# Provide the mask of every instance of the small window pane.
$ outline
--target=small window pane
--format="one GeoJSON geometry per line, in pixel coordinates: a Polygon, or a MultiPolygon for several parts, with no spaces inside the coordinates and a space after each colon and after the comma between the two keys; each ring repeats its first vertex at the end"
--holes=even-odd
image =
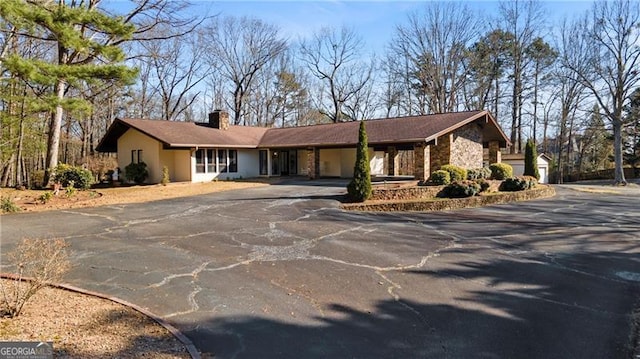
{"type": "Polygon", "coordinates": [[[259,167],[260,175],[268,175],[268,158],[267,151],[265,150],[260,150],[259,153],[259,163],[260,161],[259,167]]]}
{"type": "Polygon", "coordinates": [[[234,173],[238,171],[237,164],[237,150],[229,150],[229,172],[230,172],[234,173]]]}
{"type": "Polygon", "coordinates": [[[227,172],[227,151],[223,149],[219,149],[218,152],[218,157],[219,173],[223,173],[227,172]]]}
{"type": "Polygon", "coordinates": [[[195,154],[196,156],[196,173],[203,173],[205,172],[204,157],[204,150],[197,150],[195,154]]]}
{"type": "Polygon", "coordinates": [[[206,151],[207,155],[206,157],[207,161],[207,172],[209,173],[213,173],[217,172],[216,163],[215,150],[213,149],[209,149],[206,151]]]}

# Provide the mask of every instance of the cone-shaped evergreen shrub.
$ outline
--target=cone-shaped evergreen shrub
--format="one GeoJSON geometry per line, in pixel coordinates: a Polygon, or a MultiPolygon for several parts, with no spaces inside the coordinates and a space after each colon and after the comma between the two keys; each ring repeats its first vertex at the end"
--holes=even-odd
{"type": "Polygon", "coordinates": [[[356,155],[356,162],[354,168],[354,173],[353,178],[347,186],[348,195],[350,200],[356,202],[362,202],[370,198],[372,191],[368,153],[368,141],[364,121],[360,121],[359,136],[356,155]]]}
{"type": "Polygon", "coordinates": [[[526,144],[525,151],[524,176],[528,176],[535,177],[538,181],[540,178],[540,176],[537,164],[537,152],[535,143],[533,140],[529,139],[526,144]]]}

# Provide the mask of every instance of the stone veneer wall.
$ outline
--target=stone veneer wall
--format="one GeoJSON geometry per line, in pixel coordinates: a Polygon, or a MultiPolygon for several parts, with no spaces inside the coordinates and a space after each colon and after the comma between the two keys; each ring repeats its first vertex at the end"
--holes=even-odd
{"type": "Polygon", "coordinates": [[[431,146],[430,157],[430,172],[440,169],[441,166],[448,164],[450,164],[451,156],[451,148],[452,134],[449,133],[445,135],[438,138],[435,145],[431,146]]]}
{"type": "Polygon", "coordinates": [[[315,148],[307,148],[307,174],[309,179],[315,179],[319,177],[320,163],[320,158],[319,149],[315,148]]]}
{"type": "Polygon", "coordinates": [[[450,164],[469,169],[482,167],[483,163],[483,147],[482,143],[483,139],[482,132],[479,126],[475,123],[471,123],[454,131],[452,135],[450,164]]]}

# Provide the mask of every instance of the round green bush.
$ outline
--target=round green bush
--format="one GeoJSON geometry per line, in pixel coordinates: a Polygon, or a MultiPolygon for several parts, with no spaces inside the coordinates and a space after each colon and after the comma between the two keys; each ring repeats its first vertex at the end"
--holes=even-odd
{"type": "Polygon", "coordinates": [[[457,181],[453,182],[445,187],[443,189],[438,195],[439,197],[452,198],[462,198],[474,196],[481,192],[481,186],[477,183],[473,181],[463,180],[465,181],[457,181]]]}
{"type": "Polygon", "coordinates": [[[467,170],[461,167],[448,164],[450,165],[445,165],[441,166],[440,170],[443,170],[449,172],[451,181],[462,181],[467,179],[467,170]]]}
{"type": "Polygon", "coordinates": [[[512,166],[506,163],[495,163],[490,165],[491,174],[491,178],[495,180],[506,180],[504,179],[509,178],[513,177],[513,170],[512,166]]]}
{"type": "Polygon", "coordinates": [[[451,182],[451,178],[449,172],[442,170],[437,170],[432,173],[429,179],[429,184],[434,185],[447,185],[451,182]]]}
{"type": "Polygon", "coordinates": [[[149,174],[148,172],[146,163],[142,162],[137,163],[131,163],[125,167],[125,177],[127,180],[135,182],[136,184],[140,184],[144,183],[147,178],[149,174]]]}
{"type": "Polygon", "coordinates": [[[481,168],[468,169],[467,172],[467,179],[470,180],[482,179],[486,179],[490,178],[491,174],[491,170],[487,167],[483,167],[481,168]]]}
{"type": "Polygon", "coordinates": [[[71,186],[80,189],[89,189],[93,182],[94,181],[92,173],[88,170],[78,166],[73,166],[66,164],[60,164],[53,169],[53,180],[65,187],[71,186]]]}
{"type": "Polygon", "coordinates": [[[500,185],[499,190],[509,192],[522,191],[527,190],[534,187],[537,183],[534,177],[525,176],[523,177],[513,177],[505,179],[500,185]]]}

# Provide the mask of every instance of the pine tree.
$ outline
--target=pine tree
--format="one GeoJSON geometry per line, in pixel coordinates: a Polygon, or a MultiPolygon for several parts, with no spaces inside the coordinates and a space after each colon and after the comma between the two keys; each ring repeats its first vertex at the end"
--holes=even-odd
{"type": "Polygon", "coordinates": [[[122,64],[124,52],[115,44],[132,36],[135,30],[134,26],[126,23],[124,18],[111,16],[99,9],[93,1],[86,2],[3,0],[0,3],[0,17],[16,29],[16,33],[34,38],[49,44],[55,51],[49,59],[35,59],[15,53],[8,54],[0,59],[0,65],[12,75],[20,78],[27,82],[50,87],[51,92],[47,98],[51,112],[51,119],[49,127],[46,166],[48,183],[50,171],[57,166],[63,112],[89,106],[81,100],[65,98],[69,88],[82,84],[116,80],[130,83],[136,77],[136,71],[122,64]]]}
{"type": "Polygon", "coordinates": [[[357,202],[363,202],[371,197],[372,190],[370,173],[370,169],[368,151],[368,142],[365,125],[364,121],[361,120],[359,130],[359,138],[356,153],[356,159],[353,178],[348,185],[347,189],[350,200],[357,202]]]}
{"type": "Polygon", "coordinates": [[[537,152],[535,142],[531,139],[529,139],[526,144],[525,150],[525,154],[524,175],[526,176],[530,176],[534,177],[539,180],[540,176],[537,163],[537,152]]]}

